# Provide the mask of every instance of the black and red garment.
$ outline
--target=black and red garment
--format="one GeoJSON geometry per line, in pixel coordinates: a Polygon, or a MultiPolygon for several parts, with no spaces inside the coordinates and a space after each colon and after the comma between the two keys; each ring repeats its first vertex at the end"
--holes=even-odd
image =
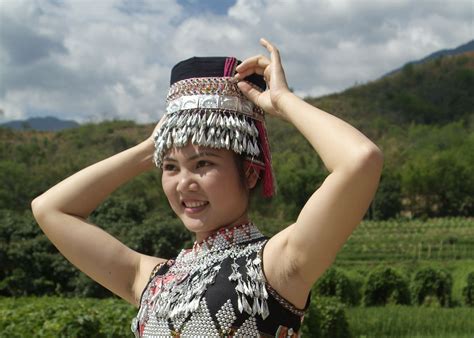
{"type": "Polygon", "coordinates": [[[305,309],[299,309],[283,298],[268,284],[263,271],[263,249],[268,239],[251,222],[230,228],[220,229],[200,243],[195,243],[192,249],[182,250],[176,258],[161,264],[155,269],[141,297],[138,315],[133,319],[131,329],[137,337],[298,337],[304,314],[309,304],[309,296],[305,309]]]}

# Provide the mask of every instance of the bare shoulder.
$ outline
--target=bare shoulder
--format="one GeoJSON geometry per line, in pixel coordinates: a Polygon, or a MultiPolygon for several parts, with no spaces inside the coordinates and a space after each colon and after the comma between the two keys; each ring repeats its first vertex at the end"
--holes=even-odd
{"type": "Polygon", "coordinates": [[[149,281],[152,276],[152,272],[156,272],[156,268],[163,264],[168,260],[161,258],[155,257],[143,254],[140,254],[139,261],[136,273],[135,281],[133,287],[133,291],[135,303],[134,305],[139,308],[140,304],[140,299],[143,292],[149,281]]]}

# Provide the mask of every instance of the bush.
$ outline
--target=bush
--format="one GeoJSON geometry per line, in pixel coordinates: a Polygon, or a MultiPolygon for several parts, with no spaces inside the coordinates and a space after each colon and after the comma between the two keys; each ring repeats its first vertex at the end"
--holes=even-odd
{"type": "Polygon", "coordinates": [[[392,268],[380,267],[382,268],[377,268],[370,273],[368,277],[365,285],[363,302],[365,306],[374,306],[385,305],[388,303],[393,304],[410,305],[410,295],[408,283],[404,277],[399,272],[392,268]]]}
{"type": "Polygon", "coordinates": [[[141,224],[132,228],[127,234],[129,247],[140,252],[145,254],[168,259],[176,257],[183,248],[192,246],[193,241],[191,233],[187,230],[181,221],[177,218],[165,218],[158,214],[154,213],[141,224]]]}
{"type": "Polygon", "coordinates": [[[452,285],[453,283],[451,274],[441,269],[437,269],[429,267],[427,268],[423,268],[417,271],[413,279],[411,288],[413,297],[416,303],[420,305],[439,305],[445,307],[451,306],[452,302],[451,297],[452,285]]]}
{"type": "Polygon", "coordinates": [[[323,296],[329,296],[336,297],[340,301],[345,304],[352,305],[356,305],[360,297],[357,289],[350,279],[339,269],[333,267],[328,269],[318,281],[315,286],[315,290],[316,294],[323,296]]]}
{"type": "Polygon", "coordinates": [[[305,316],[301,331],[303,336],[325,338],[346,338],[351,337],[348,323],[345,312],[345,306],[334,297],[326,297],[314,296],[312,300],[311,304],[305,316]]]}
{"type": "Polygon", "coordinates": [[[462,292],[464,299],[465,304],[469,306],[474,306],[474,271],[468,274],[467,279],[467,285],[463,288],[462,292]]]}
{"type": "MultiPolygon", "coordinates": [[[[92,280],[81,272],[62,256],[41,230],[34,219],[30,210],[20,213],[0,208],[0,296],[54,295],[96,297],[111,297],[111,292],[92,280]]],[[[154,212],[147,214],[146,220],[142,214],[146,212],[146,206],[142,199],[127,202],[119,199],[112,199],[91,218],[105,230],[133,249],[143,253],[165,258],[175,257],[183,247],[192,245],[190,232],[184,227],[178,218],[174,218],[154,212]],[[139,223],[134,221],[140,213],[143,222],[139,223]]]]}
{"type": "Polygon", "coordinates": [[[385,220],[397,217],[402,210],[402,192],[401,177],[399,173],[393,173],[389,171],[384,171],[381,176],[380,183],[373,201],[372,206],[373,211],[372,218],[378,220],[385,220]]]}
{"type": "Polygon", "coordinates": [[[122,300],[116,299],[101,300],[70,298],[48,297],[26,297],[24,298],[0,298],[0,335],[8,337],[114,337],[130,337],[130,323],[137,310],[122,300]]]}
{"type": "Polygon", "coordinates": [[[70,293],[71,295],[80,297],[103,298],[108,298],[114,296],[112,292],[83,273],[77,270],[77,275],[69,281],[69,285],[71,286],[72,290],[70,293]]]}

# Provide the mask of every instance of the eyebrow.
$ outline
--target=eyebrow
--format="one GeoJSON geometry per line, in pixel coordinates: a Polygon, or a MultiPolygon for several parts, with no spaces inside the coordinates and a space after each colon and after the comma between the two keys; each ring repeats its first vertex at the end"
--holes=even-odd
{"type": "MultiPolygon", "coordinates": [[[[191,161],[196,159],[202,157],[208,156],[221,158],[221,156],[214,153],[208,152],[202,152],[193,155],[186,159],[186,161],[191,161]]],[[[163,160],[177,162],[177,160],[168,156],[165,156],[163,160]]]]}

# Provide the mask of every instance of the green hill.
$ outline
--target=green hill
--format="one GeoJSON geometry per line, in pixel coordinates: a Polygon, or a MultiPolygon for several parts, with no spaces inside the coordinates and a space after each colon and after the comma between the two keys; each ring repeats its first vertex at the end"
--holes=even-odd
{"type": "Polygon", "coordinates": [[[472,126],[474,109],[474,56],[474,52],[468,52],[459,55],[442,57],[415,65],[411,64],[404,67],[400,71],[378,80],[351,88],[340,93],[318,98],[310,98],[308,101],[338,116],[346,118],[360,126],[372,128],[383,133],[391,124],[404,125],[415,123],[434,125],[442,125],[450,122],[462,120],[472,126]]]}
{"type": "MultiPolygon", "coordinates": [[[[353,124],[378,145],[384,153],[385,167],[378,193],[367,215],[371,219],[384,219],[401,216],[422,217],[467,216],[474,214],[474,200],[471,195],[474,190],[474,142],[473,123],[474,91],[474,53],[448,56],[417,65],[411,65],[388,77],[335,94],[307,101],[353,124]]],[[[127,121],[108,121],[97,124],[89,124],[59,132],[15,131],[0,127],[0,208],[21,211],[29,208],[30,201],[55,183],[78,170],[99,160],[132,146],[149,135],[154,125],[140,125],[127,121]]],[[[278,185],[278,195],[271,201],[264,201],[257,195],[252,202],[256,214],[267,216],[269,207],[280,212],[273,216],[282,221],[294,220],[308,198],[322,182],[328,173],[321,160],[300,133],[288,123],[268,117],[268,130],[278,185]]],[[[157,199],[167,206],[160,187],[159,171],[138,178],[119,190],[118,194],[132,198],[129,192],[137,193],[145,200],[150,212],[158,208],[157,199]]]]}

